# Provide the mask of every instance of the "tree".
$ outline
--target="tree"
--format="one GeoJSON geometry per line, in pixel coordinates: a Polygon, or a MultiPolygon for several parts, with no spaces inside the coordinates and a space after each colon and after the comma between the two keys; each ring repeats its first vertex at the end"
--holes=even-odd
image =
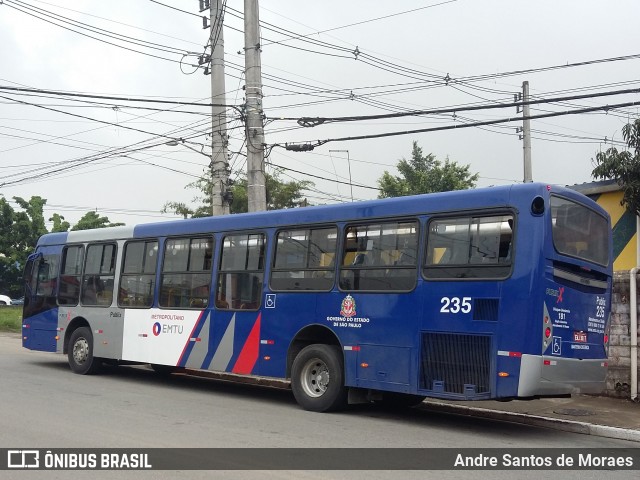
{"type": "Polygon", "coordinates": [[[22,210],[14,213],[14,223],[12,228],[13,234],[13,241],[17,251],[30,253],[35,246],[39,237],[47,233],[45,223],[43,210],[47,200],[37,196],[33,196],[28,202],[20,197],[12,197],[22,210]]]}
{"type": "MultiPolygon", "coordinates": [[[[276,169],[273,174],[265,173],[266,185],[266,201],[268,210],[272,210],[298,207],[304,202],[303,191],[315,184],[310,181],[299,181],[293,180],[288,182],[282,181],[280,177],[282,170],[276,169]]],[[[193,198],[193,202],[197,205],[194,209],[181,202],[167,202],[163,208],[162,213],[173,212],[186,218],[190,217],[194,218],[211,216],[211,173],[207,172],[200,178],[184,187],[198,190],[200,194],[193,198]]],[[[236,180],[231,188],[233,199],[230,209],[230,213],[244,213],[248,211],[248,184],[246,175],[242,175],[236,180]]]]}
{"type": "MultiPolygon", "coordinates": [[[[287,182],[282,181],[280,177],[282,170],[276,169],[273,174],[265,173],[266,189],[266,198],[267,210],[275,210],[299,207],[304,200],[303,195],[304,190],[314,185],[313,182],[304,180],[302,181],[292,180],[287,182]]],[[[233,201],[231,205],[231,213],[244,213],[248,211],[248,182],[246,176],[243,176],[235,182],[232,188],[233,196],[233,201]]]]}
{"type": "Polygon", "coordinates": [[[17,263],[16,253],[13,240],[12,229],[15,216],[15,212],[9,203],[4,198],[0,197],[0,293],[14,297],[20,290],[20,269],[17,263]]]}
{"type": "Polygon", "coordinates": [[[52,233],[57,232],[64,232],[69,231],[70,223],[64,219],[64,217],[56,213],[54,213],[52,217],[48,221],[53,222],[53,226],[51,230],[52,233]]]}
{"type": "Polygon", "coordinates": [[[595,166],[591,175],[596,179],[614,179],[621,186],[623,193],[623,199],[621,203],[629,210],[640,216],[640,119],[636,119],[633,123],[626,124],[622,129],[623,138],[627,145],[626,150],[620,151],[615,147],[611,147],[603,152],[598,152],[594,162],[595,166]]]}
{"type": "MultiPolygon", "coordinates": [[[[20,296],[23,290],[22,274],[27,258],[34,250],[40,236],[47,233],[43,210],[48,200],[38,196],[31,197],[28,201],[20,197],[12,197],[20,208],[17,212],[0,194],[0,292],[15,297],[20,296]]],[[[111,223],[107,217],[100,217],[94,212],[87,212],[73,228],[73,230],[80,230],[122,225],[122,223],[111,223]]],[[[53,222],[52,232],[64,232],[69,230],[70,225],[60,214],[54,213],[49,221],[53,222]]]]}
{"type": "Polygon", "coordinates": [[[85,214],[71,230],[73,231],[112,227],[119,226],[123,226],[125,223],[111,223],[107,217],[100,217],[97,212],[90,211],[85,214]]]}
{"type": "Polygon", "coordinates": [[[377,182],[380,188],[379,198],[395,197],[402,196],[474,188],[479,174],[470,175],[470,165],[461,166],[447,157],[444,162],[437,160],[433,154],[424,155],[422,150],[414,140],[411,160],[401,159],[396,167],[401,176],[393,176],[386,170],[377,182]]]}
{"type": "Polygon", "coordinates": [[[176,202],[170,201],[172,202],[166,202],[161,211],[163,213],[167,213],[172,212],[178,215],[182,215],[186,219],[190,217],[193,217],[195,212],[191,209],[183,202],[176,202]]]}
{"type": "Polygon", "coordinates": [[[5,292],[12,296],[18,296],[22,291],[22,272],[28,256],[33,250],[39,237],[47,232],[44,221],[43,210],[46,200],[38,196],[33,196],[28,202],[20,197],[13,197],[14,201],[21,207],[22,211],[15,211],[4,198],[0,198],[0,291],[5,292]]]}

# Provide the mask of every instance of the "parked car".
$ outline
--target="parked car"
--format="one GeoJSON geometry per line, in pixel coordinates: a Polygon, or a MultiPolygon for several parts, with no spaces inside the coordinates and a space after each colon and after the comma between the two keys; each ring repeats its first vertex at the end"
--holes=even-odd
{"type": "Polygon", "coordinates": [[[12,305],[23,305],[24,303],[24,296],[17,299],[12,299],[11,302],[12,305]]]}
{"type": "Polygon", "coordinates": [[[0,295],[0,306],[12,305],[12,301],[11,298],[5,295],[0,295]]]}

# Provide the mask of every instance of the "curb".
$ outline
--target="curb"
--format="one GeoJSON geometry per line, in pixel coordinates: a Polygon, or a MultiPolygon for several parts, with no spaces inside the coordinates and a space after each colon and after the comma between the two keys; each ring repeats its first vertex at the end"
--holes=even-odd
{"type": "Polygon", "coordinates": [[[430,400],[426,400],[420,408],[429,411],[446,413],[490,419],[547,428],[576,433],[630,441],[640,442],[640,431],[576,421],[533,415],[475,407],[471,407],[464,405],[458,405],[430,400]]]}

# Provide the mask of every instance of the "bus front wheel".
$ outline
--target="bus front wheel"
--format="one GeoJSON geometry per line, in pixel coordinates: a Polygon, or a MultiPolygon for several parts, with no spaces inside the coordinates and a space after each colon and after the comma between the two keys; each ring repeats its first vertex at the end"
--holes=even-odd
{"type": "Polygon", "coordinates": [[[88,327],[79,327],[71,335],[67,352],[68,356],[68,361],[71,369],[74,373],[81,374],[92,374],[97,373],[102,365],[101,361],[93,356],[93,337],[91,331],[88,327]]]}
{"type": "Polygon", "coordinates": [[[296,401],[305,409],[310,411],[323,412],[337,410],[344,407],[347,402],[347,389],[344,385],[344,365],[342,352],[339,347],[332,345],[314,344],[303,348],[295,358],[292,367],[291,386],[296,401]]]}

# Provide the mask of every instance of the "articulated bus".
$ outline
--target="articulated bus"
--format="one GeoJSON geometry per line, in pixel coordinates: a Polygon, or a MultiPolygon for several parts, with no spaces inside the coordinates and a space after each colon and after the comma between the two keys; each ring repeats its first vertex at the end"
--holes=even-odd
{"type": "Polygon", "coordinates": [[[95,374],[104,363],[147,364],[162,372],[209,372],[259,383],[272,379],[290,387],[299,405],[311,411],[337,410],[349,403],[376,402],[410,406],[430,397],[467,400],[530,398],[602,391],[606,375],[612,280],[612,241],[608,214],[589,198],[567,188],[533,183],[378,200],[91,230],[45,234],[26,264],[23,347],[66,354],[73,373],[95,374]]]}

